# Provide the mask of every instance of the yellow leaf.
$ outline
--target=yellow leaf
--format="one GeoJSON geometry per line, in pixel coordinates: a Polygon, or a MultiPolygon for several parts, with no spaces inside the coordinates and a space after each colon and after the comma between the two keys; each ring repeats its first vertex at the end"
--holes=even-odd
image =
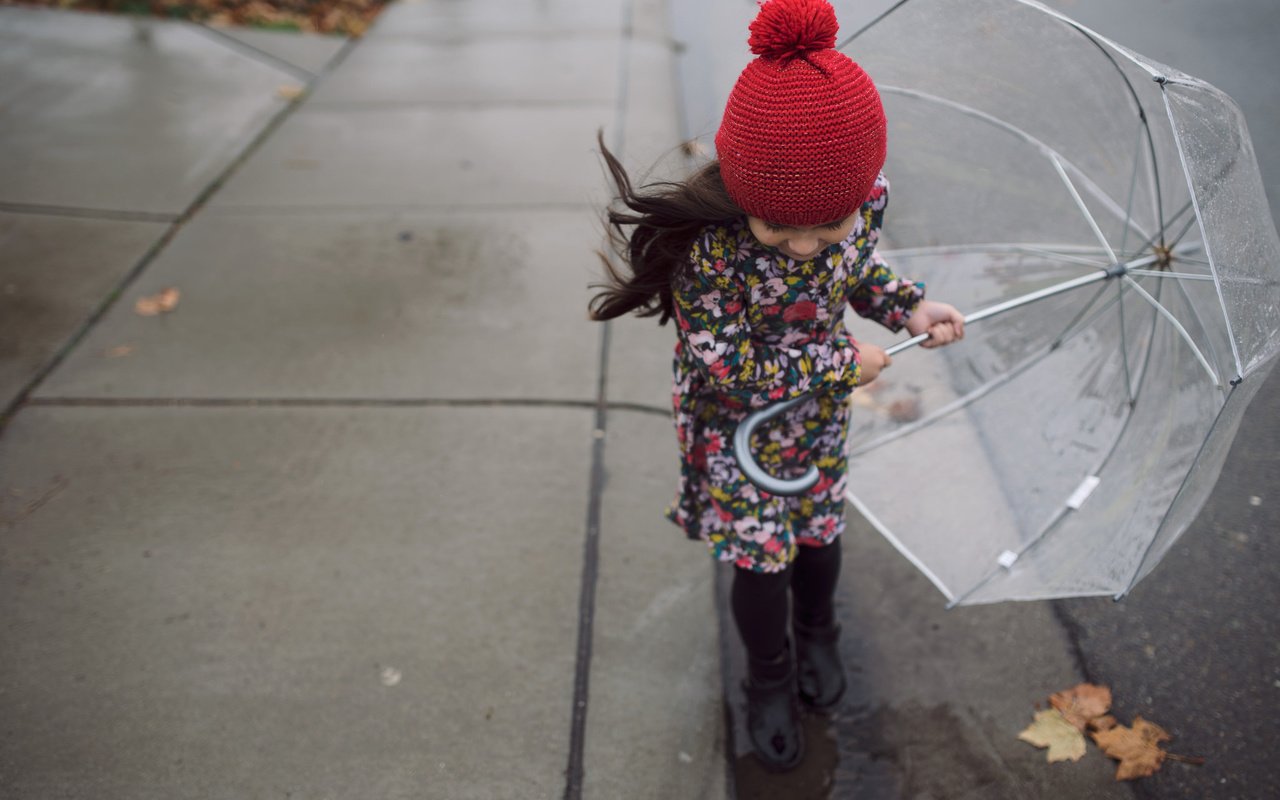
{"type": "Polygon", "coordinates": [[[1046,709],[1035,714],[1034,722],[1019,734],[1018,738],[1040,748],[1048,748],[1047,759],[1050,763],[1065,760],[1077,761],[1086,753],[1086,743],[1082,733],[1055,709],[1046,709]]]}

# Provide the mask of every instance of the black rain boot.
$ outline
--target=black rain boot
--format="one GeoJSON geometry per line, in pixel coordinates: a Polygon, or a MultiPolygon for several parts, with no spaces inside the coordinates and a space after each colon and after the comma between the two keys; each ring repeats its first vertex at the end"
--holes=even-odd
{"type": "Polygon", "coordinates": [[[758,666],[748,657],[749,678],[742,684],[747,700],[747,725],[748,735],[757,757],[766,769],[773,772],[783,772],[797,767],[804,757],[804,744],[798,705],[796,701],[796,673],[789,644],[779,656],[758,666]],[[762,679],[757,676],[775,676],[785,671],[781,678],[762,679]]]}
{"type": "Polygon", "coordinates": [[[809,708],[819,711],[829,710],[838,704],[847,689],[847,682],[837,643],[841,629],[839,625],[834,623],[822,628],[813,628],[795,620],[793,626],[796,639],[798,692],[801,699],[809,708]]]}

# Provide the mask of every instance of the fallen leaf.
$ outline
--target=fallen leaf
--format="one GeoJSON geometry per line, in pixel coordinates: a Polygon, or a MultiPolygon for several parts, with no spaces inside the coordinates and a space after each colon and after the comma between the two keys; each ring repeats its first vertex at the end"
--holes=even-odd
{"type": "Polygon", "coordinates": [[[294,84],[283,84],[277,87],[277,95],[282,98],[288,100],[296,100],[305,94],[305,87],[294,84]]]}
{"type": "Polygon", "coordinates": [[[130,355],[135,349],[133,345],[117,345],[119,346],[112,347],[104,351],[103,355],[108,358],[116,358],[130,355]]]}
{"type": "Polygon", "coordinates": [[[1018,738],[1040,748],[1048,748],[1047,759],[1050,763],[1065,760],[1077,761],[1086,753],[1086,743],[1082,733],[1056,709],[1046,709],[1035,714],[1033,723],[1019,734],[1018,738]]]}
{"type": "Polygon", "coordinates": [[[1083,683],[1074,687],[1051,695],[1049,699],[1052,706],[1060,711],[1064,717],[1080,731],[1084,731],[1092,719],[1102,716],[1111,708],[1112,696],[1109,687],[1083,683]]]}
{"type": "Polygon", "coordinates": [[[155,294],[142,297],[135,302],[135,312],[143,316],[154,316],[172,311],[178,304],[180,297],[179,289],[172,287],[168,287],[155,294]]]}
{"type": "Polygon", "coordinates": [[[1161,767],[1167,753],[1159,747],[1159,742],[1167,741],[1172,737],[1158,726],[1139,717],[1134,718],[1132,729],[1119,724],[1111,729],[1092,734],[1094,740],[1106,755],[1120,762],[1116,775],[1116,780],[1128,780],[1151,775],[1161,767]]]}
{"type": "Polygon", "coordinates": [[[1108,715],[1105,715],[1089,720],[1089,728],[1094,731],[1105,731],[1110,730],[1117,726],[1118,722],[1114,716],[1108,715]]]}

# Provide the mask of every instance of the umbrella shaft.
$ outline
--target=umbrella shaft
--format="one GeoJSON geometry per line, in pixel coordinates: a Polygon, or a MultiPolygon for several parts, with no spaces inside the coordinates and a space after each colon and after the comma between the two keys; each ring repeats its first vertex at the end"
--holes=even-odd
{"type": "MultiPolygon", "coordinates": [[[[1123,270],[1113,269],[1094,273],[1051,286],[974,312],[964,317],[964,322],[968,324],[980,321],[1052,296],[1104,281],[1123,274],[1123,270]]],[[[886,355],[893,356],[929,339],[929,333],[923,333],[898,343],[886,349],[886,355]]]]}

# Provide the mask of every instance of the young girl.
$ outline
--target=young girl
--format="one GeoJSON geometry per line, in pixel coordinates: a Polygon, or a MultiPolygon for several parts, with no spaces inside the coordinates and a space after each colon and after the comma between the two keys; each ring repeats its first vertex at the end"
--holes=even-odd
{"type": "Polygon", "coordinates": [[[798,765],[804,754],[796,695],[811,709],[830,709],[846,690],[832,600],[840,570],[840,535],[843,530],[849,394],[891,364],[882,348],[853,342],[843,327],[843,305],[896,331],[931,335],[924,347],[936,347],[963,337],[963,317],[950,305],[923,300],[923,284],[898,279],[875,251],[890,187],[881,172],[886,152],[886,124],[879,96],[870,78],[849,58],[833,49],[838,25],[827,0],[768,0],[752,24],[749,44],[758,57],[745,68],[731,93],[715,140],[718,158],[681,183],[658,183],[635,191],[618,160],[600,145],[625,211],[609,210],[611,239],[633,272],[623,276],[608,265],[611,281],[591,302],[592,317],[604,321],[630,312],[677,321],[673,407],[682,460],[679,496],[667,515],[691,537],[705,540],[716,558],[735,564],[731,609],[747,654],[747,726],[753,747],[767,768],[782,770],[798,765]],[[803,394],[811,397],[758,435],[757,461],[776,476],[813,464],[820,469],[820,482],[801,497],[772,496],[745,479],[731,453],[733,431],[749,411],[803,394]]]}

